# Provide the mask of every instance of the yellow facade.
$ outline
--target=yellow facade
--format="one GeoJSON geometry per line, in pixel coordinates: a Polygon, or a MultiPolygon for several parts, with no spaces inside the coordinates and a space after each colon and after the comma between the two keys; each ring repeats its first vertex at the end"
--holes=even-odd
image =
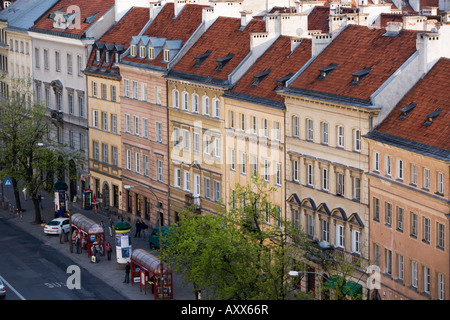
{"type": "Polygon", "coordinates": [[[121,147],[120,124],[120,79],[103,77],[93,74],[86,74],[87,78],[88,92],[89,120],[89,154],[90,186],[97,198],[105,207],[109,207],[114,210],[122,209],[120,193],[122,186],[121,176],[122,172],[121,167],[121,147]]]}

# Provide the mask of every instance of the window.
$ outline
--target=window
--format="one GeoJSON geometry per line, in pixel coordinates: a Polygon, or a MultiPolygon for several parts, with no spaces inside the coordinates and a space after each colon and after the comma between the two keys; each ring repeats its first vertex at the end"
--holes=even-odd
{"type": "Polygon", "coordinates": [[[79,112],[79,116],[82,117],[84,117],[84,96],[79,94],[78,97],[79,112]]]}
{"type": "Polygon", "coordinates": [[[380,154],[377,152],[373,152],[373,170],[377,172],[381,171],[380,170],[380,154]]]}
{"type": "Polygon", "coordinates": [[[404,221],[404,209],[400,207],[397,207],[397,230],[402,231],[403,231],[404,221]]]}
{"type": "Polygon", "coordinates": [[[159,160],[158,158],[157,163],[157,181],[162,182],[163,180],[163,164],[162,160],[159,160]]]}
{"type": "Polygon", "coordinates": [[[444,249],[445,247],[445,225],[438,222],[437,223],[437,247],[441,249],[444,249]]]}
{"type": "Polygon", "coordinates": [[[139,126],[140,122],[139,117],[135,116],[133,116],[134,130],[134,135],[139,136],[140,129],[139,126]]]}
{"type": "Polygon", "coordinates": [[[129,86],[129,81],[128,79],[124,79],[123,85],[124,87],[124,96],[126,97],[130,97],[129,86]]]}
{"type": "Polygon", "coordinates": [[[57,72],[59,72],[61,67],[61,65],[60,52],[56,51],[55,52],[55,68],[57,72]]]}
{"type": "Polygon", "coordinates": [[[292,131],[293,131],[292,135],[295,137],[299,137],[299,129],[300,131],[299,124],[299,118],[297,116],[293,116],[292,119],[292,131]]]}
{"type": "Polygon", "coordinates": [[[431,226],[430,219],[425,217],[423,217],[423,241],[427,243],[431,242],[430,241],[430,230],[431,226]]]}
{"type": "Polygon", "coordinates": [[[183,130],[183,148],[185,150],[189,150],[190,148],[190,134],[189,130],[183,130]]]}
{"type": "Polygon", "coordinates": [[[190,192],[190,172],[186,170],[184,170],[183,175],[183,190],[189,192],[190,192]]]}
{"type": "Polygon", "coordinates": [[[360,178],[354,177],[353,180],[353,199],[359,201],[361,200],[360,187],[360,178]]]}
{"type": "Polygon", "coordinates": [[[361,135],[360,130],[354,130],[353,141],[354,141],[353,145],[354,147],[354,151],[359,152],[361,151],[361,135]]]}
{"type": "Polygon", "coordinates": [[[307,135],[307,140],[308,140],[312,141],[314,136],[313,127],[313,120],[309,119],[307,119],[306,122],[306,128],[307,132],[306,137],[307,135]]]}
{"type": "Polygon", "coordinates": [[[161,87],[159,86],[155,86],[155,104],[160,105],[161,103],[161,87]]]}
{"type": "Polygon", "coordinates": [[[140,46],[139,48],[140,54],[140,58],[145,58],[146,54],[146,50],[145,46],[140,46]]]}
{"type": "Polygon", "coordinates": [[[404,280],[404,257],[401,255],[397,255],[397,278],[402,281],[404,280]]]}
{"type": "Polygon", "coordinates": [[[336,247],[344,248],[344,226],[342,225],[336,224],[336,247]]]}
{"type": "Polygon", "coordinates": [[[240,117],[241,115],[240,119],[241,117],[240,121],[241,119],[240,123],[240,127],[241,131],[245,131],[246,129],[246,125],[245,114],[241,114],[240,117]]]}
{"type": "Polygon", "coordinates": [[[149,47],[148,50],[148,57],[151,61],[152,60],[155,58],[155,49],[153,47],[149,47]]]}
{"type": "Polygon", "coordinates": [[[148,126],[148,119],[144,118],[142,120],[142,135],[144,138],[148,138],[149,129],[148,126]]]}
{"type": "Polygon", "coordinates": [[[352,252],[355,253],[360,253],[361,243],[361,235],[360,231],[356,230],[352,230],[352,252]]]}
{"type": "Polygon", "coordinates": [[[210,179],[205,177],[204,180],[204,197],[207,199],[211,199],[211,188],[210,179]]]}
{"type": "Polygon", "coordinates": [[[131,121],[130,116],[129,114],[125,114],[125,117],[124,122],[125,120],[124,126],[125,132],[130,133],[131,131],[131,121]]]}
{"type": "Polygon", "coordinates": [[[322,169],[322,190],[323,190],[327,191],[328,189],[328,169],[324,169],[326,168],[322,169]]]}
{"type": "Polygon", "coordinates": [[[429,190],[430,186],[430,170],[428,168],[424,168],[423,171],[423,188],[429,190]]]}
{"type": "Polygon", "coordinates": [[[117,101],[116,92],[116,86],[112,85],[110,87],[111,101],[115,102],[117,101]]]}
{"type": "Polygon", "coordinates": [[[386,156],[385,159],[385,174],[389,176],[393,175],[392,174],[392,160],[391,156],[386,156]]]}
{"type": "Polygon", "coordinates": [[[92,95],[93,97],[97,97],[98,92],[97,91],[97,83],[93,81],[92,82],[92,95]]]}
{"type": "Polygon", "coordinates": [[[187,91],[183,91],[182,96],[182,109],[185,111],[189,111],[189,93],[187,91]]]}
{"type": "Polygon", "coordinates": [[[337,173],[336,181],[337,183],[336,194],[340,196],[344,196],[344,189],[345,191],[344,184],[345,186],[344,174],[340,173],[337,173]]]}
{"type": "Polygon", "coordinates": [[[118,148],[114,146],[112,148],[112,164],[115,166],[119,165],[118,164],[118,148]]]}
{"type": "Polygon", "coordinates": [[[221,198],[221,185],[220,181],[214,181],[214,201],[218,202],[221,198]]]}
{"type": "Polygon", "coordinates": [[[177,89],[173,89],[172,92],[172,107],[175,108],[179,108],[179,91],[177,89]]]}
{"type": "Polygon", "coordinates": [[[79,56],[78,54],[77,58],[78,72],[78,76],[83,76],[83,68],[84,70],[82,56],[79,56]]]}
{"type": "Polygon", "coordinates": [[[440,172],[438,172],[437,175],[437,193],[441,194],[442,196],[444,193],[444,174],[440,172]]]}
{"type": "Polygon", "coordinates": [[[413,261],[411,261],[411,286],[415,288],[417,288],[418,284],[418,273],[417,262],[413,261]]]}
{"type": "Polygon", "coordinates": [[[404,170],[403,164],[403,160],[399,160],[401,159],[397,160],[397,179],[403,180],[403,172],[404,174],[403,170],[404,170]]]}
{"type": "Polygon", "coordinates": [[[130,52],[131,56],[136,56],[137,52],[137,49],[135,44],[134,44],[130,46],[130,52]]]}
{"type": "Polygon", "coordinates": [[[194,153],[200,153],[200,134],[195,132],[193,134],[193,149],[194,153]]]}
{"type": "Polygon", "coordinates": [[[307,222],[307,234],[310,238],[314,237],[314,216],[310,215],[311,214],[306,214],[307,222]]]}
{"type": "Polygon", "coordinates": [[[133,99],[138,99],[138,82],[136,81],[132,81],[132,87],[133,99]]]}
{"type": "Polygon", "coordinates": [[[417,186],[417,166],[413,164],[411,164],[411,184],[417,186]]]}
{"type": "Polygon", "coordinates": [[[344,148],[344,127],[342,126],[338,126],[337,129],[337,147],[344,148]]]}
{"type": "Polygon", "coordinates": [[[166,49],[164,51],[164,60],[165,62],[169,62],[170,60],[170,50],[166,49]]]}
{"type": "Polygon", "coordinates": [[[143,157],[144,165],[144,176],[148,177],[149,175],[149,157],[148,155],[144,155],[143,157]]]}
{"type": "Polygon", "coordinates": [[[69,131],[69,145],[71,149],[72,147],[72,150],[75,146],[74,136],[74,132],[73,131],[69,131]]]}
{"type": "Polygon", "coordinates": [[[103,150],[103,162],[108,163],[109,159],[108,159],[109,154],[109,150],[107,149],[109,149],[107,144],[102,144],[103,150]]]}
{"type": "Polygon", "coordinates": [[[313,166],[310,164],[308,164],[307,169],[307,183],[309,186],[313,186],[314,182],[313,170],[313,166]]]}
{"type": "Polygon", "coordinates": [[[205,155],[210,156],[211,150],[210,152],[211,137],[208,135],[204,135],[203,140],[204,138],[204,150],[203,150],[205,155]]]}
{"type": "Polygon", "coordinates": [[[385,249],[385,273],[391,276],[392,276],[392,251],[387,249],[385,249]]]}
{"type": "Polygon", "coordinates": [[[380,266],[380,248],[378,244],[374,244],[373,249],[374,253],[373,251],[374,259],[374,263],[376,266],[380,266]]]}
{"type": "Polygon", "coordinates": [[[139,152],[135,152],[135,171],[136,173],[140,173],[140,154],[139,152]]]}
{"type": "Polygon", "coordinates": [[[326,220],[322,220],[322,241],[327,242],[328,244],[329,240],[329,222],[326,220]]]}
{"type": "Polygon", "coordinates": [[[321,127],[321,139],[322,144],[328,145],[328,123],[322,122],[321,127]]]}
{"type": "Polygon", "coordinates": [[[216,98],[214,99],[213,100],[213,117],[219,118],[220,116],[220,100],[216,98]]]}
{"type": "Polygon", "coordinates": [[[159,143],[162,143],[163,141],[163,135],[162,122],[156,121],[155,126],[156,141],[159,143]]]}
{"type": "Polygon", "coordinates": [[[40,68],[40,52],[39,48],[35,48],[35,66],[36,68],[40,68]]]}
{"type": "Polygon", "coordinates": [[[281,186],[281,163],[276,163],[276,185],[281,186]]]}
{"type": "Polygon", "coordinates": [[[235,151],[236,150],[232,149],[230,151],[230,169],[234,171],[235,171],[236,166],[235,151]]]}
{"type": "Polygon", "coordinates": [[[392,224],[392,204],[387,202],[385,204],[385,225],[390,227],[392,224]]]}
{"type": "Polygon", "coordinates": [[[257,118],[254,116],[249,117],[251,118],[251,133],[253,134],[257,134],[257,118]]]}
{"type": "Polygon", "coordinates": [[[235,127],[235,122],[234,113],[233,111],[229,111],[229,128],[234,129],[235,127]]]}
{"type": "Polygon", "coordinates": [[[181,129],[174,127],[173,130],[173,137],[172,135],[173,143],[174,147],[178,147],[180,143],[180,135],[179,130],[181,129]]]}
{"type": "Polygon", "coordinates": [[[174,186],[178,188],[182,187],[181,186],[181,172],[180,168],[174,168],[174,186]]]}
{"type": "Polygon", "coordinates": [[[98,112],[97,110],[93,110],[92,113],[92,125],[94,128],[98,128],[98,112]]]}
{"type": "Polygon", "coordinates": [[[103,112],[102,113],[102,129],[105,131],[109,130],[108,129],[108,117],[107,113],[103,112]]]}
{"type": "Polygon", "coordinates": [[[111,132],[115,134],[117,133],[117,115],[113,114],[112,116],[111,114],[111,132]]]}
{"type": "Polygon", "coordinates": [[[430,281],[431,277],[430,270],[428,267],[424,266],[423,269],[423,280],[424,282],[423,287],[423,291],[428,294],[430,293],[430,281]]]}
{"type": "Polygon", "coordinates": [[[444,300],[445,298],[445,276],[442,274],[438,274],[438,299],[440,300],[444,300]]]}
{"type": "Polygon", "coordinates": [[[300,218],[299,211],[295,209],[292,209],[292,215],[293,227],[297,230],[301,229],[300,228],[300,218]]]}
{"type": "Polygon", "coordinates": [[[94,160],[99,160],[99,145],[97,141],[93,141],[93,156],[94,160]]]}
{"type": "Polygon", "coordinates": [[[47,70],[49,69],[49,60],[48,49],[44,49],[44,69],[47,70]]]}
{"type": "Polygon", "coordinates": [[[242,153],[241,158],[241,174],[246,174],[246,167],[247,169],[246,162],[246,153],[242,153]]]}
{"type": "Polygon", "coordinates": [[[204,95],[202,99],[203,103],[203,115],[208,115],[209,117],[210,113],[210,100],[208,96],[204,95]]]}
{"type": "Polygon", "coordinates": [[[72,55],[68,53],[67,56],[67,72],[68,74],[72,74],[73,69],[72,56],[72,55]]]}
{"type": "Polygon", "coordinates": [[[269,160],[264,160],[264,179],[265,181],[269,181],[269,160]]]}
{"type": "Polygon", "coordinates": [[[274,136],[272,138],[277,141],[280,141],[281,139],[281,126],[280,122],[274,122],[274,136]]]}
{"type": "Polygon", "coordinates": [[[269,135],[269,126],[268,121],[267,119],[263,119],[262,122],[263,135],[264,137],[268,137],[269,135]]]}
{"type": "Polygon", "coordinates": [[[411,212],[410,215],[410,235],[414,237],[417,237],[418,233],[418,215],[415,213],[411,212]]]}
{"type": "Polygon", "coordinates": [[[298,169],[299,171],[298,161],[296,160],[295,159],[292,163],[293,180],[297,182],[299,181],[299,174],[298,169]]]}
{"type": "Polygon", "coordinates": [[[214,148],[213,153],[214,151],[214,157],[219,158],[220,158],[221,154],[220,141],[221,141],[220,137],[215,137],[214,140],[214,148]]]}
{"type": "Polygon", "coordinates": [[[68,93],[68,98],[69,110],[69,114],[74,114],[74,98],[72,93],[68,93]]]}
{"type": "Polygon", "coordinates": [[[252,176],[255,177],[258,175],[258,161],[256,156],[252,156],[252,162],[251,160],[252,170],[252,176]]]}

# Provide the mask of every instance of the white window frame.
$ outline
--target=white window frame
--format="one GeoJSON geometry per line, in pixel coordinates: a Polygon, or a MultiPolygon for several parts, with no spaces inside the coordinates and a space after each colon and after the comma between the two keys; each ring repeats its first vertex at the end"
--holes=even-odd
{"type": "Polygon", "coordinates": [[[337,129],[337,147],[342,148],[344,148],[345,144],[344,135],[344,127],[342,126],[338,126],[337,129]]]}

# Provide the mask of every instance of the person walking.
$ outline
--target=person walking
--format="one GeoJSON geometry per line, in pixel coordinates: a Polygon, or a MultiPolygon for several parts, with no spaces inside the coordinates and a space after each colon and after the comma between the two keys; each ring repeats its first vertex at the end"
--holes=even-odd
{"type": "Polygon", "coordinates": [[[41,195],[42,194],[38,194],[38,200],[40,208],[41,209],[43,209],[42,199],[43,199],[41,195]]]}
{"type": "Polygon", "coordinates": [[[129,283],[129,278],[131,266],[130,267],[130,262],[127,262],[125,269],[125,281],[124,279],[123,283],[129,283]]]}
{"type": "Polygon", "coordinates": [[[111,260],[112,247],[110,243],[108,242],[106,246],[107,258],[107,260],[111,260]]]}
{"type": "Polygon", "coordinates": [[[135,236],[133,237],[137,238],[135,237],[140,237],[141,228],[141,224],[140,219],[137,219],[136,223],[136,227],[135,236]]]}

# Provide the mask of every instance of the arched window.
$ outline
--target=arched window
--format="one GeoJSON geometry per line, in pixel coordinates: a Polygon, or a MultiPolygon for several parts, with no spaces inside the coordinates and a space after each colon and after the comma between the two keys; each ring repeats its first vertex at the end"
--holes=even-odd
{"type": "Polygon", "coordinates": [[[173,108],[179,108],[179,92],[176,88],[172,90],[172,104],[173,108]]]}

